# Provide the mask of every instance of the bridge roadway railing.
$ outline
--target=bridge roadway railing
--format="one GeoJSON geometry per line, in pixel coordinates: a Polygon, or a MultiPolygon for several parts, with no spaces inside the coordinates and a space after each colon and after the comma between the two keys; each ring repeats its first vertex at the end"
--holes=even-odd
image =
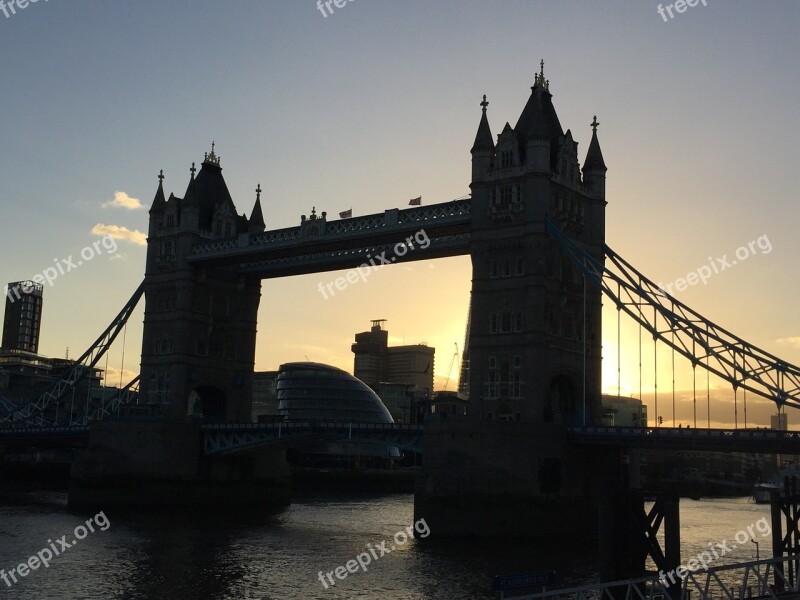
{"type": "Polygon", "coordinates": [[[471,219],[471,198],[463,198],[444,203],[408,209],[391,209],[380,213],[328,222],[324,217],[304,221],[300,226],[251,234],[246,233],[234,238],[196,243],[188,261],[215,265],[257,263],[261,261],[286,260],[308,255],[319,258],[320,254],[332,252],[359,252],[358,262],[366,260],[366,250],[379,249],[398,243],[424,229],[431,242],[430,248],[422,248],[418,245],[406,255],[405,260],[435,257],[438,251],[443,257],[467,252],[471,219]]]}
{"type": "Polygon", "coordinates": [[[654,574],[641,578],[594,584],[578,587],[548,590],[543,592],[518,596],[503,596],[508,600],[546,600],[552,598],[576,600],[617,600],[622,597],[628,600],[696,600],[725,599],[729,600],[795,598],[800,591],[800,573],[798,569],[800,554],[712,567],[690,571],[684,568],[679,574],[685,573],[683,580],[673,574],[673,579],[680,584],[680,588],[671,594],[664,584],[673,582],[654,574]]]}
{"type": "Polygon", "coordinates": [[[68,426],[44,427],[12,427],[0,428],[0,439],[5,438],[55,437],[88,435],[89,429],[88,425],[72,425],[68,426]]]}
{"type": "Polygon", "coordinates": [[[569,441],[582,444],[611,445],[672,450],[700,450],[786,454],[800,454],[800,432],[765,429],[729,429],[617,427],[599,426],[575,427],[567,427],[566,435],[569,441]]]}
{"type": "Polygon", "coordinates": [[[341,441],[370,444],[385,444],[413,452],[421,452],[423,429],[422,424],[411,424],[353,423],[342,421],[299,421],[285,422],[281,421],[274,423],[246,424],[210,424],[202,426],[204,451],[205,455],[220,454],[249,449],[259,446],[282,442],[300,438],[341,441]]]}

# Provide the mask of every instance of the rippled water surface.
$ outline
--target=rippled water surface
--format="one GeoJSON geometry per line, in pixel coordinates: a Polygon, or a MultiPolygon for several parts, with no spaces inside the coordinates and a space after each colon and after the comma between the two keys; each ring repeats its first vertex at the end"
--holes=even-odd
{"type": "MultiPolygon", "coordinates": [[[[33,600],[96,599],[323,599],[382,598],[386,600],[496,598],[487,586],[492,575],[548,569],[557,570],[560,585],[575,585],[597,578],[596,549],[581,543],[489,543],[479,542],[422,543],[412,540],[352,575],[325,590],[317,573],[331,571],[386,539],[388,549],[397,533],[413,523],[413,496],[405,494],[371,497],[318,497],[301,499],[281,513],[258,516],[221,512],[212,516],[106,514],[111,526],[105,531],[96,531],[53,560],[49,569],[38,568],[9,589],[0,579],[0,598],[33,600]]],[[[66,533],[71,542],[75,528],[94,515],[72,513],[66,509],[66,494],[4,495],[0,500],[0,568],[8,571],[66,533]]],[[[735,533],[769,514],[768,507],[751,504],[745,499],[681,501],[681,517],[684,561],[706,548],[711,543],[734,539],[735,533]]],[[[737,548],[718,562],[738,562],[755,558],[755,544],[749,543],[737,548]]],[[[767,552],[770,541],[756,530],[763,557],[767,552]]]]}

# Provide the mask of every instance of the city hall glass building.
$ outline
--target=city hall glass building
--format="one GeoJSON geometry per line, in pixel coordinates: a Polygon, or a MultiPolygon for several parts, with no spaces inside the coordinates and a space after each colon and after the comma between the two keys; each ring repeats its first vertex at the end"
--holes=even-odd
{"type": "MultiPolygon", "coordinates": [[[[317,363],[288,363],[280,367],[277,382],[278,408],[283,419],[289,421],[342,421],[356,423],[392,423],[393,419],[388,410],[376,393],[363,382],[341,369],[317,363]]],[[[345,441],[341,442],[326,442],[294,452],[290,458],[293,463],[306,466],[385,466],[400,458],[400,452],[396,447],[380,444],[345,441]]]]}

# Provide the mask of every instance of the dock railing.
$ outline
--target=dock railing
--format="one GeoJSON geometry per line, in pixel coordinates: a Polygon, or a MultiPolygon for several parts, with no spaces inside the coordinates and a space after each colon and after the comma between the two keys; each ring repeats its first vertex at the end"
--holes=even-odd
{"type": "Polygon", "coordinates": [[[675,578],[680,584],[679,592],[676,584],[671,594],[667,587],[671,581],[657,573],[640,578],[593,584],[579,587],[547,590],[543,592],[516,596],[505,596],[506,600],[568,599],[573,600],[709,600],[713,599],[740,600],[762,598],[783,598],[800,593],[800,554],[707,568],[694,571],[687,571],[683,579],[675,578]]]}

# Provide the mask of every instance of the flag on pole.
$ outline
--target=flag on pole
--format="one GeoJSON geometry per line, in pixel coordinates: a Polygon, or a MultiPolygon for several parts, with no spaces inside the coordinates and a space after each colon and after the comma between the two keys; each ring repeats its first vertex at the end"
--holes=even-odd
{"type": "Polygon", "coordinates": [[[410,200],[409,203],[410,206],[417,206],[421,205],[422,196],[421,198],[421,196],[410,200]]]}
{"type": "Polygon", "coordinates": [[[352,217],[352,207],[351,209],[339,213],[339,217],[343,219],[350,218],[352,217]]]}

